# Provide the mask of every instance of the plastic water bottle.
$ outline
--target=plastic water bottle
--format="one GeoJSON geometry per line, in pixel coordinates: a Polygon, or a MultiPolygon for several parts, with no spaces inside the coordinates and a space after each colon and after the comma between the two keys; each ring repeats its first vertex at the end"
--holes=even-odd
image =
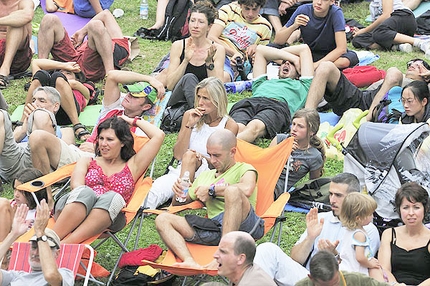
{"type": "Polygon", "coordinates": [[[182,203],[186,201],[188,190],[191,184],[190,183],[189,171],[185,171],[182,178],[181,179],[181,185],[183,192],[182,196],[177,197],[176,199],[177,201],[182,203]]]}
{"type": "Polygon", "coordinates": [[[142,19],[146,19],[144,20],[148,19],[148,10],[149,12],[148,0],[142,0],[140,6],[140,18],[142,19]]]}

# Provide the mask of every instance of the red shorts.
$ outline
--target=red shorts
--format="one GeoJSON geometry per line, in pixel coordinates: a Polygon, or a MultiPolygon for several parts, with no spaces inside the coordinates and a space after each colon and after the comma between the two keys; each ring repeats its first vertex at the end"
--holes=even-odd
{"type": "MultiPolygon", "coordinates": [[[[97,81],[101,79],[105,76],[105,70],[102,59],[97,51],[95,51],[88,47],[87,40],[80,46],[76,49],[75,49],[66,30],[65,31],[64,39],[54,44],[51,50],[52,55],[54,60],[65,62],[76,61],[80,66],[82,71],[87,78],[92,81],[97,81]]],[[[112,45],[114,62],[115,68],[119,69],[121,65],[123,65],[128,58],[129,54],[129,48],[128,39],[124,37],[120,39],[112,39],[112,45]]]]}
{"type": "Polygon", "coordinates": [[[73,93],[76,101],[79,106],[79,112],[82,112],[85,107],[86,107],[87,103],[86,99],[82,93],[78,90],[72,90],[73,93]]]}
{"type": "MultiPolygon", "coordinates": [[[[32,53],[29,42],[30,36],[28,36],[25,41],[23,47],[20,47],[17,51],[14,58],[13,59],[12,64],[10,68],[10,73],[11,75],[22,72],[26,71],[30,65],[32,58],[32,53]]],[[[6,46],[6,39],[0,39],[0,65],[3,63],[6,46]]]]}

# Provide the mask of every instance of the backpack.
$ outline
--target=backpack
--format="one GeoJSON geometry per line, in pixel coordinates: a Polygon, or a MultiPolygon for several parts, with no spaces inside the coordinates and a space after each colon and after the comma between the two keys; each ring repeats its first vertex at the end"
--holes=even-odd
{"type": "Polygon", "coordinates": [[[184,113],[189,109],[188,104],[184,103],[177,103],[177,104],[167,107],[164,111],[160,126],[160,129],[164,131],[166,134],[179,132],[178,131],[180,130],[184,113]]]}
{"type": "Polygon", "coordinates": [[[190,0],[170,0],[166,8],[165,17],[165,22],[163,26],[158,30],[158,34],[155,36],[159,40],[170,40],[173,42],[179,39],[185,38],[189,36],[188,21],[191,9],[192,3],[190,0]]]}
{"type": "Polygon", "coordinates": [[[403,105],[401,101],[401,97],[402,87],[396,86],[389,90],[389,92],[385,94],[383,98],[378,105],[376,105],[372,112],[372,122],[388,123],[397,124],[401,116],[404,111],[403,105]]]}
{"type": "Polygon", "coordinates": [[[331,211],[329,196],[329,189],[331,178],[327,177],[323,177],[307,181],[302,184],[297,186],[294,190],[290,191],[290,198],[288,202],[291,206],[300,207],[306,209],[310,209],[316,207],[320,213],[321,212],[331,211]]]}

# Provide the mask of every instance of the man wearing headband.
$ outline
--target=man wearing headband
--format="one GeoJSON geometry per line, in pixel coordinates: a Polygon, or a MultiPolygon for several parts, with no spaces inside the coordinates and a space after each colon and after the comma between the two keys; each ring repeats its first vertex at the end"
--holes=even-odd
{"type": "Polygon", "coordinates": [[[267,46],[259,45],[256,50],[255,59],[255,63],[253,72],[254,78],[252,86],[252,97],[241,100],[232,107],[229,115],[239,124],[239,132],[237,137],[248,142],[253,142],[260,137],[273,138],[278,133],[288,132],[291,122],[291,114],[304,106],[313,75],[313,66],[312,55],[307,45],[301,45],[291,46],[280,50],[267,46]],[[268,80],[266,72],[267,63],[273,61],[278,61],[282,62],[278,74],[279,79],[274,79],[268,80]]]}
{"type": "MultiPolygon", "coordinates": [[[[83,156],[94,156],[94,146],[97,136],[96,132],[98,124],[111,117],[124,114],[132,118],[141,117],[145,111],[151,109],[156,99],[162,97],[165,92],[164,85],[153,77],[129,71],[113,70],[107,74],[106,79],[104,96],[99,118],[90,137],[78,147],[72,145],[68,145],[73,157],[77,159],[83,156]],[[121,93],[120,84],[122,84],[127,92],[125,95],[121,93]]],[[[55,137],[48,133],[44,133],[40,132],[38,135],[30,138],[33,166],[46,174],[52,169],[56,169],[61,163],[59,153],[60,141],[55,137]]],[[[140,136],[144,135],[143,131],[134,127],[130,130],[140,136]]]]}
{"type": "MultiPolygon", "coordinates": [[[[50,214],[49,208],[44,199],[37,208],[37,213],[34,225],[35,235],[30,239],[31,245],[31,249],[28,260],[31,267],[31,272],[27,273],[20,271],[12,271],[0,270],[0,285],[74,285],[74,275],[71,270],[64,268],[58,269],[56,262],[60,247],[60,240],[58,236],[53,230],[46,228],[50,214]]],[[[11,231],[0,246],[0,257],[4,257],[15,240],[27,231],[28,227],[25,221],[26,216],[29,208],[23,203],[16,210],[11,231]]]]}
{"type": "MultiPolygon", "coordinates": [[[[318,104],[324,99],[331,105],[333,112],[340,116],[346,111],[351,108],[359,108],[363,110],[368,110],[372,111],[377,104],[381,101],[386,93],[394,86],[404,86],[409,83],[416,80],[424,81],[428,83],[430,79],[430,66],[424,60],[418,59],[413,59],[407,63],[407,70],[405,75],[400,70],[395,67],[388,68],[385,79],[371,85],[367,90],[361,90],[350,82],[337,68],[332,62],[324,62],[316,69],[314,77],[308,93],[308,97],[306,103],[306,107],[311,108],[317,108],[318,104]]],[[[367,119],[369,122],[372,118],[372,112],[369,112],[367,119]]]]}

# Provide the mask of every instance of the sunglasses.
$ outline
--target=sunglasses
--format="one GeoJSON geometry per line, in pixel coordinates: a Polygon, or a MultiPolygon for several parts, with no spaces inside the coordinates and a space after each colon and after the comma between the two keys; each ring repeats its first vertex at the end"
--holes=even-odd
{"type": "Polygon", "coordinates": [[[416,63],[421,64],[428,70],[430,70],[430,65],[426,62],[424,60],[418,59],[415,59],[408,61],[406,65],[408,69],[412,64],[416,63]]]}
{"type": "MultiPolygon", "coordinates": [[[[31,241],[31,248],[34,250],[38,249],[38,245],[37,241],[31,241]]],[[[53,244],[56,244],[54,240],[53,242],[53,239],[49,237],[48,236],[48,240],[50,240],[50,241],[55,243],[53,244]]],[[[49,247],[52,249],[57,249],[60,247],[54,246],[49,247]]]]}

